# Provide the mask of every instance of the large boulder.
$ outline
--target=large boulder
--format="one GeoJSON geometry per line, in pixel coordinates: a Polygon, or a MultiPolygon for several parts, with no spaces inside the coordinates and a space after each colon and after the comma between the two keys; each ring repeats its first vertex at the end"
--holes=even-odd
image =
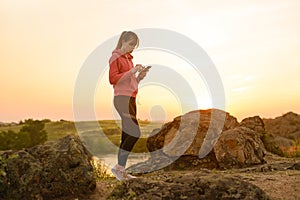
{"type": "Polygon", "coordinates": [[[57,141],[53,141],[27,149],[18,151],[6,151],[0,152],[0,199],[55,199],[68,196],[74,198],[92,192],[96,186],[96,182],[91,164],[92,156],[80,141],[79,137],[69,135],[57,141]]]}
{"type": "Polygon", "coordinates": [[[262,139],[265,134],[265,130],[263,120],[258,116],[254,116],[242,120],[238,127],[222,132],[222,133],[218,141],[214,147],[214,152],[219,164],[220,168],[226,168],[241,167],[248,166],[256,164],[261,164],[265,162],[264,157],[266,151],[262,139]]]}
{"type": "MultiPolygon", "coordinates": [[[[163,148],[164,153],[172,157],[176,156],[189,155],[198,156],[203,142],[205,137],[207,137],[208,130],[215,131],[215,133],[226,130],[231,129],[239,125],[236,118],[223,111],[215,109],[211,109],[207,110],[199,110],[190,112],[182,116],[176,117],[173,121],[166,124],[162,126],[160,130],[151,134],[147,141],[147,147],[150,152],[153,152],[163,148]],[[170,148],[164,148],[166,146],[170,146],[170,148]],[[186,150],[183,153],[182,150],[186,150]]],[[[214,132],[210,137],[215,138],[214,132]]]]}
{"type": "Polygon", "coordinates": [[[263,138],[265,134],[265,125],[263,120],[258,116],[253,116],[255,117],[250,117],[246,118],[241,121],[239,126],[248,128],[252,130],[261,138],[263,138]]]}
{"type": "Polygon", "coordinates": [[[264,146],[258,134],[254,131],[248,128],[244,127],[236,127],[236,128],[224,131],[218,141],[214,147],[214,152],[219,165],[222,168],[226,168],[243,167],[252,165],[257,164],[261,164],[265,162],[263,158],[264,158],[265,152],[264,146]]]}
{"type": "MultiPolygon", "coordinates": [[[[152,155],[147,164],[155,164],[150,171],[161,168],[168,165],[168,169],[172,169],[209,168],[233,168],[250,166],[251,165],[264,163],[265,148],[260,138],[264,135],[264,125],[262,120],[258,116],[246,119],[239,123],[236,118],[223,111],[215,109],[199,110],[190,112],[182,116],[175,118],[173,121],[166,124],[159,130],[155,130],[147,140],[147,146],[152,155]]],[[[145,173],[146,165],[139,164],[145,173]]],[[[130,170],[133,172],[138,171],[138,166],[135,171],[133,166],[130,170]]]]}

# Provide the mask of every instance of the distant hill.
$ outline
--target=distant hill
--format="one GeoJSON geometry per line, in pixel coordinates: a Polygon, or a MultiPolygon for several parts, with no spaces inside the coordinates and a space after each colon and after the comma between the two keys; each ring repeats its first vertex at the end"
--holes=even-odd
{"type": "Polygon", "coordinates": [[[296,113],[290,112],[287,113],[273,119],[263,119],[265,126],[266,133],[271,135],[272,136],[274,141],[280,148],[284,153],[289,154],[300,154],[300,115],[296,113]]]}
{"type": "Polygon", "coordinates": [[[14,126],[18,124],[18,123],[13,122],[9,123],[1,122],[0,120],[0,127],[14,126]]]}
{"type": "Polygon", "coordinates": [[[274,135],[284,137],[295,140],[300,138],[300,115],[297,114],[292,112],[289,112],[279,117],[277,117],[274,119],[264,119],[265,127],[266,131],[274,135]]]}

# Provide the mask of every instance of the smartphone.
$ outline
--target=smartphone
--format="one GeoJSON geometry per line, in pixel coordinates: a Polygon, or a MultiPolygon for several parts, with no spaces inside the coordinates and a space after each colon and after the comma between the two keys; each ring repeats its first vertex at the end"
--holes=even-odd
{"type": "Polygon", "coordinates": [[[150,70],[149,69],[153,66],[149,66],[145,67],[142,71],[150,70]]]}

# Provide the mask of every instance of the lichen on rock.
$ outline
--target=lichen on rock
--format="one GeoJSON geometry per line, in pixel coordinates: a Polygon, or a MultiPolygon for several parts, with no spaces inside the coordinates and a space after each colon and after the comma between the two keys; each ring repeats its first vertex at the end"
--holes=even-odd
{"type": "Polygon", "coordinates": [[[149,199],[153,200],[157,199],[200,199],[198,200],[217,199],[256,199],[266,200],[270,199],[264,191],[258,187],[250,183],[236,178],[207,174],[205,175],[200,173],[198,174],[195,173],[191,174],[186,174],[183,176],[179,174],[166,176],[159,180],[153,180],[153,178],[140,178],[123,182],[117,185],[109,196],[109,199],[149,199]]]}
{"type": "Polygon", "coordinates": [[[0,185],[0,199],[53,199],[66,196],[75,197],[90,193],[95,189],[96,181],[93,172],[93,168],[91,164],[92,155],[87,150],[81,142],[79,137],[69,135],[57,141],[53,141],[30,148],[18,151],[4,151],[0,153],[0,174],[1,178],[0,185]]]}

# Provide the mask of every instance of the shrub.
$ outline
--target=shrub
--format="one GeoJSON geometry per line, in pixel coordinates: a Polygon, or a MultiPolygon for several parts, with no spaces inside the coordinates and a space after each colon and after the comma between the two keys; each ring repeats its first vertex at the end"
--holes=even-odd
{"type": "Polygon", "coordinates": [[[274,137],[270,134],[267,133],[263,135],[262,140],[263,143],[267,151],[271,152],[272,153],[276,154],[280,156],[284,156],[284,153],[283,152],[279,147],[274,141],[274,137]]]}
{"type": "Polygon", "coordinates": [[[34,145],[45,143],[43,142],[47,141],[47,133],[44,129],[45,125],[45,122],[42,121],[29,119],[30,120],[25,120],[25,125],[21,128],[20,133],[29,133],[30,141],[31,142],[30,146],[36,146],[34,145]]]}
{"type": "Polygon", "coordinates": [[[108,167],[106,167],[102,162],[101,163],[98,159],[94,158],[93,159],[91,162],[92,165],[94,170],[94,174],[97,180],[102,180],[110,178],[111,176],[108,172],[108,167]]]}
{"type": "Polygon", "coordinates": [[[28,119],[30,120],[25,120],[24,125],[19,132],[11,131],[13,130],[4,131],[0,132],[0,150],[19,150],[23,148],[26,148],[34,146],[40,144],[44,143],[47,139],[47,133],[44,129],[44,122],[36,120],[28,119]]]}

